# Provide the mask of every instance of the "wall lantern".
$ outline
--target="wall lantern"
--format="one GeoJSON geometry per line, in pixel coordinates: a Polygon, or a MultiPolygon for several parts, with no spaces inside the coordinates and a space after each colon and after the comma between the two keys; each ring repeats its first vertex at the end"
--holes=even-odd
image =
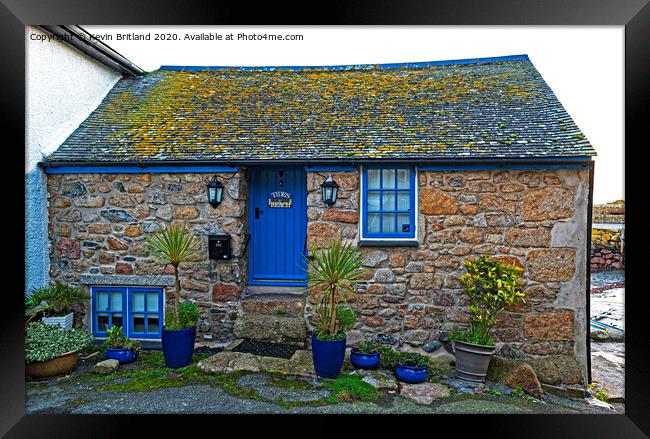
{"type": "Polygon", "coordinates": [[[223,191],[224,187],[222,183],[217,180],[216,176],[214,176],[210,181],[207,186],[208,201],[213,208],[216,208],[222,201],[223,191]]]}
{"type": "Polygon", "coordinates": [[[333,180],[330,174],[325,181],[321,186],[322,192],[322,200],[326,205],[331,206],[336,203],[339,185],[333,180]]]}

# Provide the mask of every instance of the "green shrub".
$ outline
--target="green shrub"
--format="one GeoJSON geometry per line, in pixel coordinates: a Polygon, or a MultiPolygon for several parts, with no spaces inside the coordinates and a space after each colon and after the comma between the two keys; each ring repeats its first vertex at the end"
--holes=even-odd
{"type": "Polygon", "coordinates": [[[168,310],[166,315],[164,328],[167,330],[178,330],[196,327],[199,316],[199,310],[197,305],[192,302],[181,302],[178,306],[178,318],[172,309],[168,310]]]}
{"type": "Polygon", "coordinates": [[[31,322],[26,327],[25,350],[26,354],[25,358],[27,363],[50,360],[68,352],[84,349],[92,346],[93,340],[91,334],[85,330],[76,328],[62,329],[57,325],[51,325],[40,322],[31,322]]]}
{"type": "Polygon", "coordinates": [[[429,365],[429,357],[418,353],[412,352],[400,352],[397,361],[399,366],[400,365],[416,367],[425,366],[429,365]]]}
{"type": "Polygon", "coordinates": [[[473,260],[465,260],[464,265],[468,272],[461,276],[460,282],[469,296],[470,327],[467,331],[454,333],[455,340],[468,342],[483,345],[494,345],[491,335],[492,328],[496,321],[496,317],[507,305],[511,305],[523,300],[524,295],[521,291],[522,283],[519,278],[524,269],[492,259],[486,255],[473,260]]]}
{"type": "Polygon", "coordinates": [[[365,340],[354,347],[356,351],[362,354],[373,354],[379,352],[380,347],[380,343],[373,340],[365,340]]]}
{"type": "Polygon", "coordinates": [[[129,349],[138,350],[140,346],[139,341],[129,339],[127,336],[123,335],[123,331],[121,326],[113,326],[107,330],[107,338],[102,345],[106,348],[119,349],[129,349]]]}

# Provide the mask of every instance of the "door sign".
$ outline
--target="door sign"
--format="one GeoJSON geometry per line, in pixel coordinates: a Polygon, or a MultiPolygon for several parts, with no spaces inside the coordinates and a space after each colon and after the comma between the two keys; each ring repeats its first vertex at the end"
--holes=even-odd
{"type": "Polygon", "coordinates": [[[292,196],[290,193],[283,191],[272,192],[268,200],[268,204],[269,208],[292,208],[292,196]]]}

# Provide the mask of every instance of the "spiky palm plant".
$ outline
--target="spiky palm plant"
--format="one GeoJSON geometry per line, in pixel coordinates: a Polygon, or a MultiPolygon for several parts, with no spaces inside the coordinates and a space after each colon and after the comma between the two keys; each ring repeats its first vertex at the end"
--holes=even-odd
{"type": "Polygon", "coordinates": [[[319,292],[318,303],[319,327],[317,331],[320,338],[337,339],[339,333],[348,329],[341,326],[353,324],[354,320],[342,313],[339,305],[354,297],[354,286],[360,279],[364,272],[362,255],[358,246],[348,243],[342,244],[339,240],[334,240],[326,247],[318,250],[312,244],[311,253],[314,259],[307,259],[308,267],[308,283],[309,287],[319,292]]]}
{"type": "Polygon", "coordinates": [[[147,237],[146,241],[148,249],[155,256],[165,265],[172,265],[174,269],[175,281],[174,310],[174,319],[178,322],[179,316],[180,293],[179,266],[181,263],[198,254],[199,242],[194,236],[190,230],[184,226],[172,226],[164,227],[147,237]]]}

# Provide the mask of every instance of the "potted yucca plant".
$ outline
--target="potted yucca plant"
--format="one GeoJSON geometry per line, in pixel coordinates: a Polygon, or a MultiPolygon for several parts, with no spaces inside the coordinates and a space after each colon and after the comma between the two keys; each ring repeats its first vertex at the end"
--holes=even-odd
{"type": "Polygon", "coordinates": [[[180,302],[181,289],[179,275],[179,265],[198,254],[199,242],[188,228],[181,226],[165,227],[149,236],[146,241],[149,251],[160,260],[164,266],[170,265],[174,268],[175,282],[175,288],[173,306],[166,310],[162,335],[162,345],[164,358],[167,367],[174,368],[184,367],[190,364],[192,356],[196,334],[196,327],[199,315],[198,307],[195,303],[187,302],[180,302]]]}
{"type": "Polygon", "coordinates": [[[312,334],[312,356],[315,370],[318,375],[325,378],[335,378],[339,374],[342,367],[345,355],[346,339],[346,331],[352,328],[356,317],[353,311],[347,305],[347,301],[355,296],[354,287],[364,273],[362,256],[359,247],[348,243],[344,244],[335,239],[328,247],[317,250],[313,245],[311,249],[312,259],[307,258],[308,268],[308,286],[318,293],[318,301],[316,309],[317,317],[317,323],[312,334]]]}
{"type": "Polygon", "coordinates": [[[495,349],[492,329],[496,322],[497,315],[508,305],[512,305],[523,300],[524,295],[521,291],[522,283],[518,280],[523,271],[521,268],[498,261],[487,256],[483,256],[473,260],[465,260],[464,265],[467,271],[460,280],[470,299],[469,311],[470,315],[470,324],[468,330],[451,332],[450,338],[454,343],[454,348],[456,359],[456,377],[477,382],[484,382],[491,357],[495,349]]]}

